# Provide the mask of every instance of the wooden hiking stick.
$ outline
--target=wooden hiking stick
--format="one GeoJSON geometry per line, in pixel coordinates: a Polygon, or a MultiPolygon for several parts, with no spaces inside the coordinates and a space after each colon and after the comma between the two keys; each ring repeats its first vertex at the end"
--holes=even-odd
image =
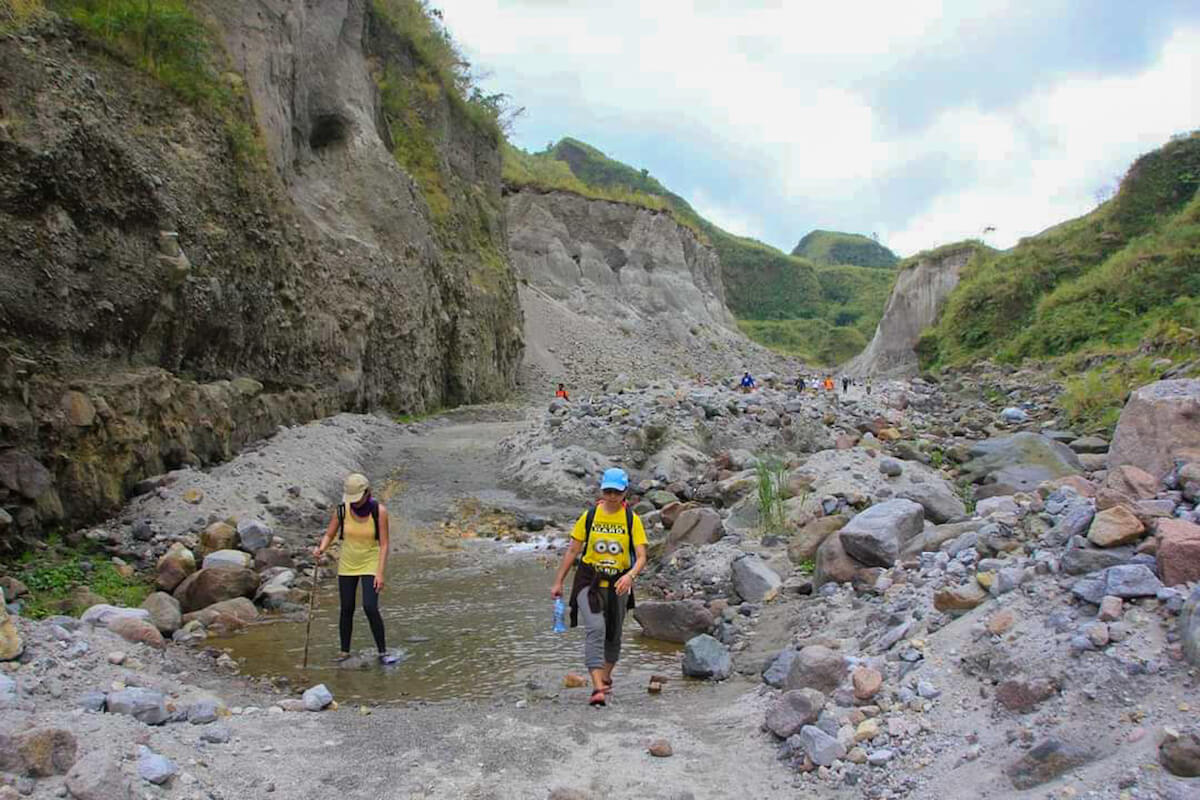
{"type": "Polygon", "coordinates": [[[315,604],[316,590],[319,576],[320,562],[320,558],[318,555],[314,564],[308,615],[306,626],[302,668],[306,670],[308,657],[311,627],[315,604]]]}

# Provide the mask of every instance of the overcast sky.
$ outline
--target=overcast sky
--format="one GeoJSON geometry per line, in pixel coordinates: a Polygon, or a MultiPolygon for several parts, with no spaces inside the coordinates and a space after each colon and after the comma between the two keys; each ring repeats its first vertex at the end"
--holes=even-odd
{"type": "Polygon", "coordinates": [[[580,138],[633,167],[644,168],[720,226],[788,250],[813,227],[876,234],[901,256],[997,228],[985,239],[998,248],[1095,207],[1098,190],[1113,184],[1136,156],[1200,125],[1200,0],[1019,0],[854,2],[850,0],[436,0],[455,39],[477,67],[491,72],[486,89],[506,92],[527,109],[512,138],[517,145],[535,151],[564,136],[580,138]]]}

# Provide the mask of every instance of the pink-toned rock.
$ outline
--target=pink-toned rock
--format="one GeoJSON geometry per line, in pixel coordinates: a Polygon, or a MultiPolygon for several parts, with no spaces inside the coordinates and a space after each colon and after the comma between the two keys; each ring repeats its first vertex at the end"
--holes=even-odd
{"type": "Polygon", "coordinates": [[[869,667],[857,667],[852,674],[852,684],[855,698],[861,701],[869,700],[879,691],[882,685],[883,677],[877,670],[869,667]]]}
{"type": "Polygon", "coordinates": [[[801,527],[790,539],[787,550],[789,558],[793,563],[800,564],[814,559],[819,548],[826,538],[839,530],[845,525],[849,518],[843,515],[816,518],[801,527]]]}
{"type": "Polygon", "coordinates": [[[835,533],[826,537],[817,550],[813,582],[815,588],[828,583],[842,583],[851,582],[866,566],[849,556],[842,545],[840,534],[835,533]]]}
{"type": "Polygon", "coordinates": [[[108,622],[108,629],[130,642],[144,644],[157,649],[165,648],[165,640],[156,626],[147,620],[133,617],[123,616],[114,618],[108,622]]]}
{"type": "Polygon", "coordinates": [[[1174,456],[1183,449],[1200,447],[1200,380],[1196,379],[1158,381],[1142,387],[1132,393],[1120,416],[1109,453],[1110,468],[1126,465],[1133,465],[1157,478],[1164,476],[1172,469],[1174,456]]]}
{"type": "Polygon", "coordinates": [[[1009,609],[1005,608],[998,611],[991,616],[986,624],[986,629],[993,635],[1002,635],[1010,630],[1015,623],[1015,614],[1009,609]]]}
{"type": "Polygon", "coordinates": [[[1091,498],[1096,496],[1097,488],[1093,482],[1079,475],[1070,475],[1053,480],[1048,483],[1052,488],[1069,487],[1076,491],[1081,497],[1091,498]]]}
{"type": "Polygon", "coordinates": [[[1094,544],[1100,547],[1114,547],[1137,542],[1145,531],[1145,526],[1127,506],[1119,505],[1100,512],[1095,515],[1088,532],[1088,539],[1094,544]]]}
{"type": "Polygon", "coordinates": [[[1110,469],[1103,484],[1104,488],[1114,490],[1135,500],[1152,499],[1156,496],[1160,482],[1152,475],[1139,467],[1129,464],[1124,464],[1110,469]]]}
{"type": "Polygon", "coordinates": [[[190,575],[196,571],[196,563],[194,555],[188,548],[181,543],[175,541],[158,561],[156,567],[156,583],[164,592],[171,592],[190,575]]]}
{"type": "Polygon", "coordinates": [[[1157,522],[1158,546],[1156,556],[1162,582],[1167,586],[1175,586],[1194,581],[1200,581],[1200,526],[1183,520],[1173,519],[1164,519],[1157,522]]]}
{"type": "Polygon", "coordinates": [[[1109,595],[1102,598],[1098,615],[1098,619],[1103,622],[1110,622],[1119,620],[1123,612],[1123,599],[1109,595]]]}
{"type": "Polygon", "coordinates": [[[202,609],[221,601],[238,597],[252,597],[258,587],[258,576],[253,570],[228,567],[211,567],[199,570],[188,577],[175,589],[174,594],[185,613],[202,609]]]}

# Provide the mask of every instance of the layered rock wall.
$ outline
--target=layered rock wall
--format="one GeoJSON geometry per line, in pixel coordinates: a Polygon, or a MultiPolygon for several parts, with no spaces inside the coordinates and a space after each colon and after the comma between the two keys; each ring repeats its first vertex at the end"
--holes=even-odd
{"type": "Polygon", "coordinates": [[[844,367],[844,371],[853,376],[875,375],[889,378],[915,374],[919,370],[915,348],[923,330],[936,322],[946,298],[958,283],[961,272],[977,249],[971,243],[958,247],[943,248],[926,257],[920,257],[900,268],[880,322],[868,347],[844,367]]]}
{"type": "Polygon", "coordinates": [[[387,407],[408,411],[494,398],[511,389],[521,357],[521,319],[515,280],[507,261],[497,135],[446,96],[398,33],[373,15],[368,0],[208,0],[194,5],[220,35],[214,52],[229,63],[221,79],[235,100],[223,109],[183,99],[93,43],[68,24],[51,22],[23,37],[0,38],[0,510],[0,547],[17,531],[27,538],[60,521],[74,522],[112,511],[139,480],[169,468],[220,460],[276,426],[336,411],[387,407]],[[423,131],[436,198],[392,157],[399,133],[378,88],[385,73],[390,80],[423,83],[400,112],[423,131]]]}

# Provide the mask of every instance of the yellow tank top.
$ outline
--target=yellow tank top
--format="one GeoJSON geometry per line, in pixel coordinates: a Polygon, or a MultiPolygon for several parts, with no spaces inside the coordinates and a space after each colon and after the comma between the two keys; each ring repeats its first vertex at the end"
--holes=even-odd
{"type": "Polygon", "coordinates": [[[339,562],[338,574],[350,576],[357,575],[375,575],[377,570],[380,544],[376,541],[374,521],[370,515],[360,519],[348,507],[345,515],[339,562]]]}

